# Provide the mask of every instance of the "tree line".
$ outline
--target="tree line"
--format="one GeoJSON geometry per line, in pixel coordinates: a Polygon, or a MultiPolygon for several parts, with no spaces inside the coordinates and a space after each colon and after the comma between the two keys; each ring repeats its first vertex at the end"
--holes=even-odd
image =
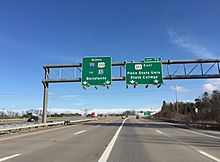
{"type": "MultiPolygon", "coordinates": [[[[29,118],[33,115],[30,114],[35,114],[39,116],[42,116],[43,112],[42,110],[32,109],[28,109],[30,110],[26,110],[21,112],[20,113],[12,110],[2,111],[0,111],[0,119],[15,118],[29,118]]],[[[49,114],[46,116],[51,117],[68,117],[77,116],[81,116],[81,114],[77,113],[56,113],[54,114],[49,114]]]]}
{"type": "Polygon", "coordinates": [[[186,122],[196,122],[194,121],[200,122],[198,121],[204,122],[202,121],[220,122],[220,91],[214,90],[216,91],[210,92],[212,93],[205,92],[200,96],[193,101],[195,102],[172,102],[168,103],[164,100],[160,112],[154,115],[154,117],[158,118],[162,118],[166,119],[175,120],[186,122]]]}

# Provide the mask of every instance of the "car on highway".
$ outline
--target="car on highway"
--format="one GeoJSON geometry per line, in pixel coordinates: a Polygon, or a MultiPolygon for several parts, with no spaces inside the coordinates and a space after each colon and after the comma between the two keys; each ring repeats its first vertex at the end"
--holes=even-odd
{"type": "Polygon", "coordinates": [[[34,113],[29,113],[30,117],[28,118],[27,122],[38,122],[41,118],[41,117],[34,113]]]}

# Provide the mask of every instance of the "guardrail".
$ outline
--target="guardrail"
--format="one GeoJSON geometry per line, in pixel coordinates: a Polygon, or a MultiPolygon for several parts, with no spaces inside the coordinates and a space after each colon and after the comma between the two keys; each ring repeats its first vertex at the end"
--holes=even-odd
{"type": "Polygon", "coordinates": [[[67,125],[77,123],[91,121],[98,120],[95,118],[91,119],[83,119],[79,120],[67,121],[53,122],[49,123],[35,124],[22,126],[18,126],[6,128],[0,129],[0,133],[10,132],[14,130],[17,130],[28,129],[42,127],[50,126],[61,125],[67,125]]]}

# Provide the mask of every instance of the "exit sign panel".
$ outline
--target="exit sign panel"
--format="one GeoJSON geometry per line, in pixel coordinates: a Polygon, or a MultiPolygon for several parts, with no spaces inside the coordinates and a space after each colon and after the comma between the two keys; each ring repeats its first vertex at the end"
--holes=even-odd
{"type": "Polygon", "coordinates": [[[148,62],[144,62],[146,63],[141,62],[137,63],[126,63],[126,84],[136,85],[141,84],[155,84],[155,85],[164,83],[163,82],[162,71],[162,65],[160,61],[152,61],[148,62]]]}
{"type": "Polygon", "coordinates": [[[111,85],[111,70],[112,58],[110,57],[84,57],[82,61],[82,80],[81,82],[82,86],[94,86],[107,85],[111,85]]]}

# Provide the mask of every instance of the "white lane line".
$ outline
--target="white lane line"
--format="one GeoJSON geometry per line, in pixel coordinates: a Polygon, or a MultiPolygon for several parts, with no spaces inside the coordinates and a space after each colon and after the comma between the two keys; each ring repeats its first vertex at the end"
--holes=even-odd
{"type": "Polygon", "coordinates": [[[216,136],[209,135],[202,133],[197,132],[190,130],[180,129],[187,132],[189,132],[200,135],[213,138],[218,139],[220,139],[220,137],[216,137],[216,136]]]}
{"type": "Polygon", "coordinates": [[[121,125],[118,129],[111,141],[108,146],[105,150],[102,155],[98,161],[99,162],[106,162],[107,161],[110,154],[114,145],[114,143],[115,143],[118,136],[123,126],[123,125],[127,119],[128,118],[124,119],[124,120],[121,125]]]}
{"type": "Polygon", "coordinates": [[[220,159],[216,158],[216,157],[205,152],[200,150],[198,150],[199,153],[217,162],[220,162],[220,159]]]}
{"type": "Polygon", "coordinates": [[[6,161],[7,160],[18,156],[22,154],[14,154],[14,155],[6,157],[0,159],[0,162],[6,161]]]}
{"type": "Polygon", "coordinates": [[[168,137],[171,137],[166,134],[158,130],[156,130],[157,132],[164,135],[168,137]]]}
{"type": "Polygon", "coordinates": [[[163,134],[161,131],[157,130],[156,130],[158,133],[163,134]]]}
{"type": "Polygon", "coordinates": [[[84,130],[74,133],[74,135],[77,135],[82,133],[86,131],[87,130],[84,130]]]}
{"type": "Polygon", "coordinates": [[[102,125],[100,125],[95,126],[98,127],[102,125]]]}

